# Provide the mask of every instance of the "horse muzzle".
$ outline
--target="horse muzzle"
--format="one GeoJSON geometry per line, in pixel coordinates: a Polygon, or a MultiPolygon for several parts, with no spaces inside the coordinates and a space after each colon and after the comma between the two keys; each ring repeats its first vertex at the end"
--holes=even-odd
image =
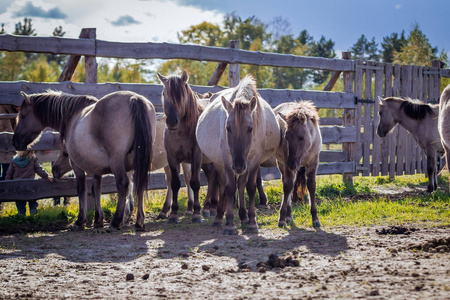
{"type": "Polygon", "coordinates": [[[15,150],[21,151],[25,151],[27,148],[28,144],[23,143],[22,141],[18,141],[17,137],[14,135],[12,140],[13,146],[17,149],[15,150]]]}
{"type": "Polygon", "coordinates": [[[242,175],[247,169],[247,165],[244,163],[240,164],[232,164],[232,169],[236,175],[242,175]]]}

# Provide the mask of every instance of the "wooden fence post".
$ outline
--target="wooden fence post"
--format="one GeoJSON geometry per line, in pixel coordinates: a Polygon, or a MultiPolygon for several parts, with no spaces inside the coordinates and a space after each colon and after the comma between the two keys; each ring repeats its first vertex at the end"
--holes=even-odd
{"type": "MultiPolygon", "coordinates": [[[[343,121],[343,126],[355,126],[355,109],[344,109],[342,117],[343,121]]],[[[343,72],[344,92],[349,93],[353,93],[353,72],[347,71],[349,72],[343,72]]],[[[343,149],[346,153],[346,161],[352,161],[354,156],[354,143],[343,143],[343,149]]],[[[343,175],[343,181],[349,184],[353,185],[353,173],[347,173],[343,175]]],[[[351,58],[351,52],[342,52],[342,58],[350,60],[351,58]]],[[[356,134],[358,134],[358,127],[356,130],[356,134]]],[[[355,162],[356,165],[359,162],[355,162]]]]}
{"type": "MultiPolygon", "coordinates": [[[[229,72],[228,76],[229,82],[229,87],[234,87],[238,85],[240,80],[240,68],[239,64],[230,64],[229,67],[229,72]]],[[[237,41],[234,41],[234,47],[232,48],[239,49],[239,40],[235,40],[237,41]]]]}
{"type": "MultiPolygon", "coordinates": [[[[217,67],[213,75],[209,81],[208,84],[208,86],[214,86],[218,84],[222,75],[226,68],[228,64],[229,63],[224,62],[220,62],[217,67]]],[[[231,48],[236,48],[236,44],[238,49],[239,47],[239,41],[234,40],[230,40],[228,43],[228,47],[231,48]]]]}

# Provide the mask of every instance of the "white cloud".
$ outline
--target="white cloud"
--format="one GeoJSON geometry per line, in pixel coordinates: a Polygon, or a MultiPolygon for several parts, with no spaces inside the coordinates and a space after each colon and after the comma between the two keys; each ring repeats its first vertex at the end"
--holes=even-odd
{"type": "Polygon", "coordinates": [[[400,8],[401,10],[401,4],[396,4],[395,7],[395,9],[399,10],[400,8]]]}
{"type": "MultiPolygon", "coordinates": [[[[224,15],[215,11],[206,11],[194,7],[182,6],[173,1],[167,1],[151,0],[147,1],[131,0],[124,1],[120,0],[80,0],[76,1],[68,0],[33,0],[33,6],[46,11],[57,9],[68,16],[64,19],[55,19],[36,17],[31,17],[33,26],[38,34],[44,36],[50,36],[56,26],[62,26],[66,33],[65,37],[77,38],[82,28],[97,28],[97,38],[110,41],[128,41],[147,42],[151,41],[170,42],[178,42],[176,33],[207,20],[213,23],[221,23],[224,15]],[[125,26],[115,27],[110,22],[118,20],[125,15],[129,16],[137,22],[129,22],[125,26]]],[[[24,20],[13,15],[24,8],[30,0],[16,0],[0,15],[0,19],[5,25],[5,30],[9,33],[13,33],[15,24],[24,20]]]]}

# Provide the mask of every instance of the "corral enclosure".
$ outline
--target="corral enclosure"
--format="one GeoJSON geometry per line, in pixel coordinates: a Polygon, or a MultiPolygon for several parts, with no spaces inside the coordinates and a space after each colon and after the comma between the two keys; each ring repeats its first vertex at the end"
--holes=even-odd
{"type": "MultiPolygon", "coordinates": [[[[163,43],[122,43],[96,40],[95,29],[83,29],[79,39],[51,37],[32,37],[0,35],[0,50],[71,55],[57,83],[21,82],[0,82],[0,104],[20,105],[22,98],[19,92],[36,93],[50,89],[59,90],[73,94],[89,94],[99,98],[111,92],[122,90],[132,90],[150,99],[158,111],[162,111],[161,97],[162,85],[123,83],[97,83],[97,68],[96,57],[145,59],[173,59],[177,58],[204,61],[215,61],[220,63],[207,86],[193,86],[194,90],[201,93],[218,91],[223,88],[215,85],[229,63],[229,84],[234,87],[239,81],[239,64],[329,70],[334,72],[330,81],[324,91],[258,89],[259,93],[274,107],[283,102],[299,100],[312,100],[318,108],[343,109],[342,118],[321,120],[322,141],[327,144],[342,144],[342,150],[321,150],[319,174],[343,174],[345,180],[351,180],[353,175],[361,174],[366,176],[414,174],[426,171],[426,161],[422,152],[408,132],[397,126],[391,135],[384,139],[379,138],[375,133],[378,117],[378,97],[401,96],[420,99],[425,102],[437,103],[440,92],[440,77],[450,77],[450,69],[443,69],[440,61],[435,61],[432,68],[350,60],[350,53],[343,53],[343,59],[331,59],[239,50],[236,42],[230,41],[229,48],[222,48],[193,45],[182,45],[163,43]],[[85,57],[86,83],[76,83],[69,81],[81,57],[85,57]],[[345,90],[339,92],[329,92],[342,73],[345,90]]],[[[0,182],[0,201],[28,200],[60,196],[76,196],[75,181],[50,183],[42,180],[0,182]]],[[[33,146],[41,161],[52,161],[56,159],[59,147],[59,134],[54,132],[45,132],[38,143],[33,146]]],[[[11,143],[12,133],[2,132],[0,136],[0,163],[10,162],[15,150],[11,143]]],[[[166,188],[164,174],[151,174],[148,188],[153,189],[166,188]]],[[[116,192],[115,182],[111,176],[104,176],[102,193],[116,192]]],[[[265,180],[279,178],[279,171],[275,168],[262,169],[265,180]]],[[[13,115],[0,115],[1,119],[16,117],[13,115]]]]}

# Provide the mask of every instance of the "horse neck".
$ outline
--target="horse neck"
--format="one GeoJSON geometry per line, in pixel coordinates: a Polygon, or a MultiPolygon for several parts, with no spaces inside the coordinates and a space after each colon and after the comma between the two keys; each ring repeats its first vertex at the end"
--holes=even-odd
{"type": "Polygon", "coordinates": [[[202,106],[197,102],[195,97],[192,91],[190,91],[187,101],[188,102],[186,106],[185,107],[186,109],[184,117],[181,119],[181,123],[183,124],[182,128],[184,128],[189,134],[190,135],[194,134],[195,136],[195,132],[198,120],[200,115],[202,111],[202,106]]]}
{"type": "Polygon", "coordinates": [[[408,131],[412,133],[413,132],[415,132],[415,130],[419,121],[420,120],[412,119],[411,117],[407,116],[405,112],[399,108],[399,109],[395,110],[397,111],[396,118],[396,122],[406,129],[408,131]]]}

